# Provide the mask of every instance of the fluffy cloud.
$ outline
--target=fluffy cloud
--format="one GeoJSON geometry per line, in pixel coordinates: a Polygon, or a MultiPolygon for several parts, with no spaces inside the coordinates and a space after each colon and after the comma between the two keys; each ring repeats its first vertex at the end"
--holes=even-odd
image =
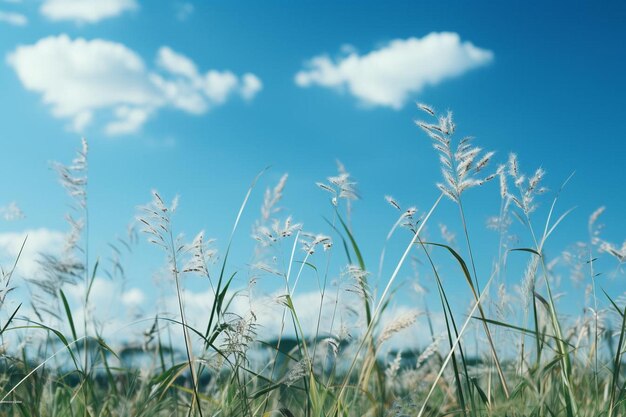
{"type": "Polygon", "coordinates": [[[195,9],[192,3],[186,2],[184,3],[178,3],[176,7],[177,9],[176,16],[178,20],[182,22],[187,20],[194,12],[195,9]]]}
{"type": "Polygon", "coordinates": [[[145,299],[145,294],[140,289],[136,288],[132,288],[122,294],[121,299],[123,304],[127,306],[132,307],[137,306],[143,303],[145,299]]]}
{"type": "Polygon", "coordinates": [[[33,45],[19,46],[6,58],[26,89],[40,93],[45,104],[50,105],[53,116],[69,120],[68,128],[80,132],[93,122],[95,113],[101,111],[110,120],[103,130],[110,135],[130,134],[138,131],[156,110],[163,107],[171,107],[195,114],[202,114],[217,106],[224,104],[231,96],[238,95],[246,100],[251,100],[262,88],[261,82],[254,74],[246,73],[241,78],[229,71],[210,70],[205,73],[200,73],[193,61],[167,47],[159,48],[156,61],[156,69],[150,71],[138,54],[122,44],[100,39],[90,40],[70,38],[66,35],[45,37],[33,45]]]}
{"type": "Polygon", "coordinates": [[[15,272],[20,275],[26,277],[32,277],[39,267],[38,260],[41,253],[59,255],[65,243],[65,233],[44,228],[40,228],[18,232],[12,232],[0,233],[0,261],[4,270],[10,270],[13,266],[23,244],[26,238],[26,243],[18,261],[15,272]]]}
{"type": "Polygon", "coordinates": [[[0,21],[14,26],[24,26],[28,23],[28,19],[23,15],[18,13],[2,11],[0,9],[0,21]]]}
{"type": "Polygon", "coordinates": [[[5,206],[0,206],[0,218],[6,221],[12,221],[16,220],[23,219],[25,216],[19,206],[15,202],[11,202],[5,206]]]}
{"type": "Polygon", "coordinates": [[[176,107],[192,113],[202,113],[211,107],[223,104],[232,94],[238,94],[246,100],[251,100],[262,88],[261,82],[254,74],[246,73],[240,78],[229,71],[222,71],[210,70],[203,74],[199,72],[194,62],[187,57],[177,53],[168,47],[161,47],[158,53],[157,66],[174,78],[167,79],[157,74],[152,74],[151,78],[154,84],[160,88],[164,96],[176,107]]]}
{"type": "Polygon", "coordinates": [[[244,99],[249,100],[253,99],[256,94],[262,90],[262,83],[260,79],[255,75],[250,73],[245,73],[242,78],[242,83],[240,91],[241,94],[244,99]]]}
{"type": "Polygon", "coordinates": [[[131,11],[138,8],[137,0],[45,0],[41,6],[40,11],[47,18],[54,21],[61,21],[68,20],[80,23],[95,23],[101,20],[115,17],[127,11],[131,11]]]}
{"type": "Polygon", "coordinates": [[[447,79],[461,75],[470,70],[491,63],[494,52],[476,47],[470,42],[462,42],[458,34],[447,32],[437,33],[433,32],[421,38],[397,39],[380,48],[360,56],[353,48],[344,48],[346,52],[336,61],[325,55],[316,56],[307,62],[306,68],[296,74],[295,81],[299,87],[319,86],[341,90],[346,90],[364,104],[389,107],[399,109],[405,104],[411,94],[419,93],[428,85],[434,86],[447,79]]]}
{"type": "Polygon", "coordinates": [[[89,121],[94,110],[122,105],[138,106],[161,105],[159,93],[146,78],[146,68],[141,58],[135,53],[121,44],[100,40],[87,41],[83,39],[72,40],[65,35],[43,38],[34,45],[20,46],[8,57],[9,64],[13,67],[25,88],[42,94],[43,101],[51,106],[53,114],[57,117],[66,117],[74,119],[76,127],[83,127],[89,121]]]}
{"type": "Polygon", "coordinates": [[[134,108],[126,106],[120,106],[114,109],[115,120],[109,123],[105,128],[105,132],[109,135],[113,135],[130,134],[139,130],[141,127],[148,119],[150,112],[150,108],[134,108]]]}

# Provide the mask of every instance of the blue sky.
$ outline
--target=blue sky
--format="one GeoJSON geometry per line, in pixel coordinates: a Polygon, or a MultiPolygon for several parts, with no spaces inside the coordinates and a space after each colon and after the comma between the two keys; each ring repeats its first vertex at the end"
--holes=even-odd
{"type": "MultiPolygon", "coordinates": [[[[182,199],[175,227],[191,238],[200,229],[218,240],[217,247],[223,251],[237,211],[251,181],[261,169],[271,166],[254,192],[237,237],[233,261],[235,269],[249,263],[254,243],[248,238],[266,186],[273,186],[286,171],[289,178],[282,206],[310,231],[330,233],[321,216],[333,216],[326,194],[314,184],[336,173],[335,161],[339,158],[357,181],[361,200],[354,204],[353,223],[370,266],[376,265],[384,238],[397,215],[382,198],[389,193],[405,205],[427,210],[438,195],[439,161],[427,138],[413,123],[423,116],[413,104],[420,100],[442,111],[453,109],[460,134],[476,136],[476,145],[497,152],[493,162],[505,162],[510,151],[517,152],[523,170],[529,173],[541,165],[548,173],[544,184],[553,191],[575,170],[557,209],[577,208],[554,237],[554,252],[586,237],[587,218],[598,206],[606,205],[604,238],[620,246],[626,234],[626,197],[623,189],[626,128],[626,49],[626,6],[621,2],[474,2],[304,2],[204,2],[117,0],[108,3],[92,0],[89,7],[76,7],[71,0],[0,1],[0,99],[2,152],[0,207],[16,201],[26,218],[1,224],[5,233],[21,233],[27,230],[65,231],[64,214],[68,201],[50,169],[50,161],[70,161],[84,134],[90,144],[90,230],[93,253],[109,253],[105,243],[122,233],[155,188],[168,199],[178,194],[182,199]]],[[[466,208],[477,247],[493,248],[497,241],[484,230],[485,219],[499,210],[496,182],[467,193],[466,208]]],[[[140,255],[129,261],[130,286],[154,296],[150,273],[159,266],[156,250],[143,246],[140,255]]],[[[436,216],[461,236],[453,203],[444,200],[436,216]]],[[[408,236],[403,236],[388,249],[388,259],[398,259],[408,236]]],[[[537,212],[539,222],[544,218],[551,193],[537,212]]],[[[479,266],[487,273],[493,256],[488,255],[479,266]]],[[[620,292],[625,286],[614,280],[606,285],[620,292]]],[[[451,291],[462,295],[465,288],[451,284],[451,291]]],[[[606,260],[607,271],[616,265],[606,260]]]]}

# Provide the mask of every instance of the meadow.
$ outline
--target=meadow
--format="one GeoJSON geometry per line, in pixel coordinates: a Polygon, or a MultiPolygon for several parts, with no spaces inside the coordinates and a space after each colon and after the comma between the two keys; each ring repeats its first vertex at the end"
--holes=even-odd
{"type": "MultiPolygon", "coordinates": [[[[13,275],[21,256],[2,269],[0,336],[3,342],[0,376],[1,416],[344,416],[626,416],[626,372],[621,362],[626,349],[626,297],[606,292],[598,279],[623,280],[626,247],[604,240],[601,223],[602,208],[588,215],[588,239],[550,259],[544,250],[553,234],[566,233],[569,211],[558,206],[560,189],[545,189],[545,171],[540,168],[525,174],[515,153],[503,158],[476,146],[471,138],[459,138],[451,113],[440,113],[422,104],[416,125],[424,141],[430,141],[441,166],[440,196],[424,210],[403,206],[392,197],[385,197],[397,219],[388,234],[403,240],[403,251],[383,250],[379,259],[364,259],[351,219],[358,196],[356,183],[342,165],[337,174],[316,185],[327,194],[333,213],[323,233],[310,233],[280,210],[287,176],[265,191],[259,218],[251,227],[256,246],[249,272],[235,270],[229,254],[237,242],[235,235],[244,211],[259,209],[248,206],[250,195],[259,192],[255,179],[237,213],[223,213],[223,220],[234,219],[232,238],[219,248],[202,233],[187,242],[176,228],[177,200],[168,202],[155,190],[151,202],[139,209],[135,228],[114,250],[128,255],[135,240],[144,239],[162,254],[169,287],[176,296],[177,308],[137,320],[147,329],[142,340],[121,344],[98,333],[98,317],[77,313],[68,299],[69,292],[80,292],[83,312],[89,310],[96,278],[104,272],[98,257],[89,251],[88,150],[86,141],[70,164],[55,164],[54,169],[72,202],[65,245],[61,255],[40,254],[38,275],[21,279],[13,275]],[[475,247],[464,206],[466,193],[482,193],[486,182],[498,183],[501,203],[487,225],[472,225],[471,230],[491,229],[501,242],[495,253],[475,247]],[[241,299],[253,297],[254,292],[232,286],[236,274],[250,277],[250,288],[261,273],[275,277],[283,289],[266,300],[279,310],[278,337],[264,338],[257,309],[241,310],[241,299]],[[382,319],[398,295],[400,277],[413,261],[419,264],[432,289],[429,305],[387,321],[382,319]],[[317,324],[305,327],[294,300],[303,276],[315,276],[319,288],[317,324]],[[186,277],[197,276],[211,289],[211,303],[200,319],[191,320],[185,302],[186,277]],[[559,288],[564,280],[575,280],[585,288],[585,310],[576,318],[562,312],[569,299],[559,288]],[[455,205],[460,229],[456,240],[444,226],[436,239],[431,219],[443,203],[455,205]],[[464,289],[466,304],[461,315],[449,298],[451,282],[464,289]],[[419,342],[411,328],[418,318],[428,324],[427,344],[419,342]],[[398,336],[415,343],[412,349],[387,349],[390,339],[398,336]],[[346,306],[339,300],[349,300],[353,327],[346,329],[340,317],[346,306]],[[28,299],[18,299],[14,286],[26,287],[28,299]],[[523,235],[530,245],[516,246],[513,234],[523,235]],[[477,266],[492,263],[490,274],[479,274],[477,266]],[[371,280],[385,270],[375,288],[371,280]],[[342,285],[332,284],[340,276],[342,285]]],[[[122,257],[113,269],[124,270],[122,257]]]]}

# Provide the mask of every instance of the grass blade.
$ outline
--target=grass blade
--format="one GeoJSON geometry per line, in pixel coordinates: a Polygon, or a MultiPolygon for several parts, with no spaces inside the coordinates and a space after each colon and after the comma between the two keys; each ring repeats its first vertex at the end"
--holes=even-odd
{"type": "Polygon", "coordinates": [[[74,322],[69,304],[65,295],[63,291],[59,290],[61,298],[71,331],[74,340],[78,339],[77,338],[77,333],[75,327],[74,322]]]}

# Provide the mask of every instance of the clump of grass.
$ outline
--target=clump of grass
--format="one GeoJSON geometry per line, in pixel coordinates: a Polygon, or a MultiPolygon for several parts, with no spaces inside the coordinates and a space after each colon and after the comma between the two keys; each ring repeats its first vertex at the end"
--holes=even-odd
{"type": "MultiPolygon", "coordinates": [[[[359,233],[352,225],[359,196],[357,184],[344,165],[338,162],[338,173],[316,184],[329,198],[326,230],[311,232],[280,205],[289,181],[286,174],[265,191],[259,219],[251,226],[255,246],[244,286],[235,278],[243,273],[229,259],[235,233],[259,178],[255,178],[234,218],[232,233],[223,251],[201,231],[188,243],[173,227],[178,199],[168,205],[158,192],[142,210],[138,221],[150,242],[164,252],[169,285],[176,297],[176,311],[159,310],[155,315],[145,315],[117,330],[120,335],[141,324],[148,327],[136,344],[106,342],[91,312],[93,287],[101,264],[90,255],[86,141],[71,164],[54,166],[73,203],[65,249],[56,255],[41,254],[38,275],[25,277],[32,296],[29,309],[11,299],[17,260],[2,272],[0,292],[2,355],[0,374],[1,415],[15,416],[174,416],[402,416],[406,415],[521,416],[617,416],[626,414],[626,379],[622,358],[626,350],[626,298],[606,294],[598,277],[608,257],[618,262],[610,275],[622,279],[626,248],[604,239],[599,221],[604,207],[590,214],[587,240],[566,248],[558,259],[549,259],[545,249],[549,238],[563,227],[570,210],[556,214],[560,187],[543,210],[548,192],[543,167],[526,176],[515,153],[491,172],[495,152],[484,152],[468,137],[455,142],[456,125],[450,112],[440,115],[430,106],[418,105],[428,119],[417,123],[432,141],[440,162],[443,180],[437,186],[441,193],[427,211],[405,206],[390,196],[384,198],[395,212],[375,272],[359,247],[359,233]],[[476,252],[472,237],[477,227],[464,208],[466,193],[497,178],[501,203],[487,225],[500,236],[496,253],[476,252]],[[432,287],[439,307],[434,310],[425,303],[395,317],[391,308],[403,287],[396,282],[410,260],[420,278],[411,285],[421,293],[432,287]],[[558,310],[558,268],[586,287],[585,311],[573,320],[558,310]],[[210,296],[201,318],[191,317],[186,302],[186,276],[201,276],[210,296]],[[318,284],[314,324],[306,323],[298,301],[305,280],[318,284]],[[460,306],[451,298],[452,282],[466,282],[468,306],[460,306]],[[454,230],[455,219],[440,219],[432,226],[442,204],[456,205],[460,230],[454,230]],[[261,307],[279,311],[274,329],[263,328],[261,307]],[[261,297],[259,280],[279,282],[272,296],[261,297]],[[404,239],[407,248],[400,253],[386,253],[390,239],[404,239]],[[394,348],[393,339],[399,337],[412,341],[413,347],[394,348]],[[429,335],[415,337],[415,323],[426,324],[429,335]],[[438,228],[442,241],[427,237],[427,228],[438,228]],[[66,294],[80,294],[80,310],[66,294]],[[482,270],[486,259],[496,258],[490,271],[482,270]],[[128,361],[134,355],[141,358],[140,366],[128,361]],[[389,258],[397,260],[389,267],[384,267],[389,258]]],[[[117,240],[108,275],[113,280],[123,277],[122,252],[128,253],[136,238],[132,227],[128,240],[117,240]]]]}

